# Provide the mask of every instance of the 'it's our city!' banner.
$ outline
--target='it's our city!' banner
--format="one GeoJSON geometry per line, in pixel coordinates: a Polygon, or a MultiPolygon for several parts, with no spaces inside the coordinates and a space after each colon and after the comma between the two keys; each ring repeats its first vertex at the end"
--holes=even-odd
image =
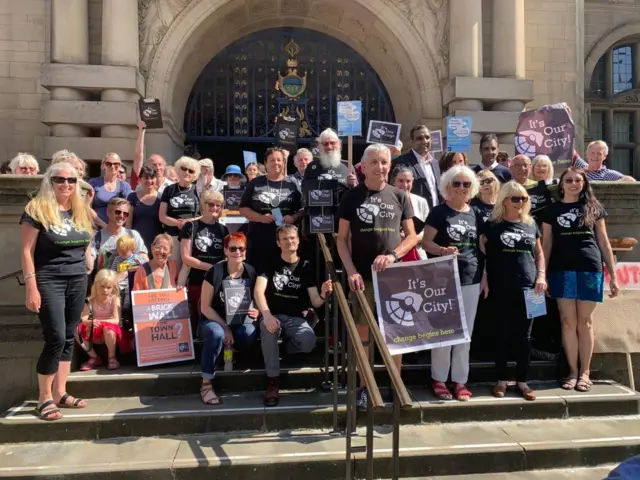
{"type": "Polygon", "coordinates": [[[515,136],[515,142],[516,152],[533,158],[538,155],[547,155],[555,164],[564,165],[571,163],[573,155],[573,142],[575,131],[574,124],[569,113],[566,103],[542,106],[536,110],[525,111],[520,114],[515,136]]]}
{"type": "Polygon", "coordinates": [[[471,342],[466,323],[457,263],[452,255],[438,258],[389,265],[384,272],[373,272],[373,281],[379,326],[386,344],[392,354],[400,354],[471,342]]]}
{"type": "Polygon", "coordinates": [[[186,289],[153,289],[155,290],[131,291],[134,320],[134,329],[138,366],[146,366],[162,364],[195,359],[194,353],[189,310],[186,293],[186,289]]]}

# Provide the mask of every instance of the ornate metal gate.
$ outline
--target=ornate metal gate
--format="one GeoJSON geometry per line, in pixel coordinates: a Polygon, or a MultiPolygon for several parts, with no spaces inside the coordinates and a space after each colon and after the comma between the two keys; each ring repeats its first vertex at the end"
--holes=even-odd
{"type": "Polygon", "coordinates": [[[388,95],[377,74],[360,55],[343,43],[331,37],[308,29],[292,28],[279,28],[262,31],[237,41],[218,54],[205,68],[199,77],[190,96],[185,116],[185,130],[188,142],[217,141],[250,142],[273,142],[276,116],[283,114],[300,119],[300,142],[312,141],[325,127],[336,127],[336,102],[342,100],[361,100],[363,105],[363,128],[365,132],[370,120],[395,121],[388,95]]]}

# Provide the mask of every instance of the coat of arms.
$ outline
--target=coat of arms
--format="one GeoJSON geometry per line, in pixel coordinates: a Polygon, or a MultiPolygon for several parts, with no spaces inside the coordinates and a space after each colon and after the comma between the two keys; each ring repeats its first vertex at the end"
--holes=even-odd
{"type": "Polygon", "coordinates": [[[298,98],[305,91],[307,83],[306,71],[304,76],[300,76],[297,69],[298,63],[297,57],[300,51],[300,49],[293,39],[291,39],[284,49],[290,57],[287,61],[288,70],[286,75],[282,76],[280,72],[278,72],[278,81],[275,88],[278,89],[286,96],[293,99],[298,98]]]}

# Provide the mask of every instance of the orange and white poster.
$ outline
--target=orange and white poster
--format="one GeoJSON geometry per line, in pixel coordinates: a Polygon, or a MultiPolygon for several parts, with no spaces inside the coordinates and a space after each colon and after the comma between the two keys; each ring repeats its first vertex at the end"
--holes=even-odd
{"type": "Polygon", "coordinates": [[[194,359],[194,352],[189,310],[186,290],[166,289],[156,289],[143,291],[132,291],[132,299],[134,322],[134,328],[138,367],[170,363],[194,359]]]}

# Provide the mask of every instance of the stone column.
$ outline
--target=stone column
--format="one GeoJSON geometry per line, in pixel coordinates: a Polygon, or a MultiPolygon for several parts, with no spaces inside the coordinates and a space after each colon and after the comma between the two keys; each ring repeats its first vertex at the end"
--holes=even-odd
{"type": "MultiPolygon", "coordinates": [[[[112,66],[128,66],[139,67],[138,9],[138,2],[129,0],[102,0],[102,64],[112,66]]],[[[101,95],[101,100],[107,102],[137,102],[139,96],[134,92],[117,89],[105,89],[101,95]]],[[[115,137],[136,138],[136,130],[133,126],[113,125],[106,125],[101,128],[101,137],[115,137]]]]}
{"type": "Polygon", "coordinates": [[[603,140],[609,145],[610,155],[612,155],[613,150],[613,146],[614,138],[613,140],[614,118],[614,111],[610,109],[605,111],[604,126],[604,133],[603,131],[604,136],[603,140]]]}
{"type": "MultiPolygon", "coordinates": [[[[51,63],[74,64],[89,64],[89,31],[88,0],[52,0],[52,30],[51,63]]],[[[52,136],[65,137],[82,137],[88,135],[88,128],[76,125],[66,124],[55,124],[50,126],[52,136]]],[[[88,96],[87,92],[71,88],[61,87],[51,89],[50,96],[51,100],[67,100],[71,101],[86,100],[88,96]]]]}
{"type": "MultiPolygon", "coordinates": [[[[449,79],[451,80],[457,77],[483,77],[482,44],[482,0],[450,0],[449,39],[450,44],[449,59],[449,79]]],[[[482,101],[469,99],[467,100],[458,100],[451,102],[448,106],[450,114],[457,110],[483,111],[482,101]]]]}
{"type": "Polygon", "coordinates": [[[633,88],[640,89],[640,42],[633,45],[632,44],[633,64],[634,69],[633,76],[633,84],[634,82],[633,88]]]}
{"type": "Polygon", "coordinates": [[[605,89],[607,98],[611,98],[613,95],[614,86],[613,83],[613,59],[612,50],[608,50],[605,56],[605,89]]]}

